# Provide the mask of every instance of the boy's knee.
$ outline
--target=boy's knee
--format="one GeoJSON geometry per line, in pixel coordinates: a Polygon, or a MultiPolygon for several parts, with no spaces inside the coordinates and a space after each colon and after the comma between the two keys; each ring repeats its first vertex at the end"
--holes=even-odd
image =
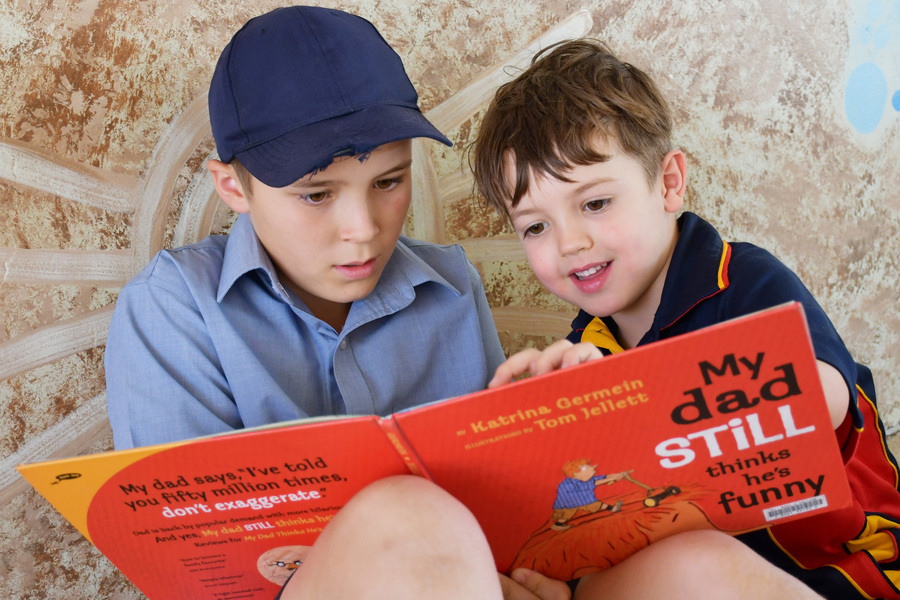
{"type": "Polygon", "coordinates": [[[663,569],[666,576],[679,579],[689,585],[693,583],[700,587],[709,584],[711,578],[719,577],[729,579],[750,569],[767,571],[776,568],[750,548],[732,536],[716,530],[694,530],[680,533],[649,546],[660,556],[652,557],[657,565],[656,570],[663,569]]]}
{"type": "Polygon", "coordinates": [[[438,510],[461,504],[448,493],[430,481],[418,476],[408,475],[396,475],[379,480],[367,486],[355,495],[345,508],[355,509],[357,507],[367,510],[371,507],[377,507],[379,514],[386,517],[393,512],[403,514],[415,513],[426,511],[438,510]]]}
{"type": "Polygon", "coordinates": [[[743,543],[727,534],[714,530],[695,530],[677,534],[654,543],[609,570],[587,577],[579,588],[576,598],[639,598],[663,592],[671,596],[701,598],[731,597],[736,598],[818,598],[814,593],[797,580],[768,562],[743,543]]]}
{"type": "Polygon", "coordinates": [[[475,519],[463,505],[440,487],[423,478],[412,476],[394,476],[372,483],[355,495],[325,528],[303,566],[303,594],[299,594],[301,583],[293,584],[298,590],[297,598],[318,597],[319,590],[328,590],[328,598],[366,598],[390,596],[394,598],[499,598],[500,586],[488,544],[475,519]]]}
{"type": "Polygon", "coordinates": [[[427,479],[412,475],[396,475],[377,480],[370,484],[358,493],[356,497],[381,497],[386,499],[392,497],[398,500],[402,500],[410,495],[427,494],[434,493],[434,490],[443,491],[427,479]]]}
{"type": "Polygon", "coordinates": [[[373,536],[383,539],[440,539],[445,544],[460,544],[473,535],[483,535],[475,518],[467,508],[450,494],[435,484],[423,478],[409,475],[389,477],[372,483],[359,492],[338,514],[335,519],[343,526],[363,529],[373,536]]]}

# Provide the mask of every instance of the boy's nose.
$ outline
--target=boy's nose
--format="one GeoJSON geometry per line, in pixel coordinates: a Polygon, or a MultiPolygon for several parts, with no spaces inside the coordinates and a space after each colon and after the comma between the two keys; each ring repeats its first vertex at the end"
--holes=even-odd
{"type": "Polygon", "coordinates": [[[342,240],[357,243],[370,241],[375,237],[379,230],[374,213],[366,200],[348,202],[339,215],[340,222],[339,226],[342,240]]]}
{"type": "Polygon", "coordinates": [[[589,233],[585,228],[573,223],[558,225],[557,230],[559,251],[561,255],[572,255],[590,249],[593,245],[593,241],[589,233]]]}

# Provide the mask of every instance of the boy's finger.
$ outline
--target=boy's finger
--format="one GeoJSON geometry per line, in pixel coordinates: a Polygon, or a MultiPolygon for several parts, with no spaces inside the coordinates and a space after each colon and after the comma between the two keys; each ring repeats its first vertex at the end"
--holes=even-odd
{"type": "Polygon", "coordinates": [[[561,368],[565,368],[604,357],[602,353],[597,347],[592,344],[583,342],[573,346],[564,354],[561,366],[561,368]]]}
{"type": "Polygon", "coordinates": [[[602,352],[593,344],[582,342],[574,345],[566,340],[560,340],[547,348],[538,360],[535,368],[536,374],[542,374],[550,371],[573,366],[603,357],[602,352]]]}
{"type": "Polygon", "coordinates": [[[538,350],[531,348],[522,351],[512,356],[499,366],[495,372],[494,376],[488,384],[489,388],[495,387],[509,383],[515,378],[530,371],[532,364],[541,353],[538,350]]]}
{"type": "Polygon", "coordinates": [[[563,365],[564,357],[573,347],[572,343],[564,339],[555,342],[549,346],[535,358],[534,362],[530,370],[533,375],[541,375],[558,369],[563,365]]]}
{"type": "Polygon", "coordinates": [[[540,600],[538,597],[515,582],[505,575],[498,573],[504,600],[540,600]]]}
{"type": "MultiPolygon", "coordinates": [[[[554,579],[549,578],[535,571],[523,568],[518,568],[513,571],[511,575],[513,582],[518,584],[535,597],[541,600],[570,600],[571,596],[571,591],[568,585],[564,582],[554,579]]],[[[511,596],[508,598],[528,598],[528,596],[511,596]]]]}
{"type": "Polygon", "coordinates": [[[580,343],[575,345],[564,339],[555,342],[542,351],[531,348],[522,351],[514,355],[498,367],[493,378],[488,384],[489,388],[496,387],[510,382],[515,378],[528,373],[532,375],[541,375],[562,368],[579,364],[602,357],[602,353],[594,346],[588,343],[580,343]]]}

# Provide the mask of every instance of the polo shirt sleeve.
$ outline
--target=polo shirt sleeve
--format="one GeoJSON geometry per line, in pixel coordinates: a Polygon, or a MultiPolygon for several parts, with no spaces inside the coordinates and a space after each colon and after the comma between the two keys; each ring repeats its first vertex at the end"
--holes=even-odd
{"type": "Polygon", "coordinates": [[[731,244],[734,250],[729,268],[730,286],[728,303],[733,316],[739,316],[792,301],[798,301],[803,307],[816,358],[834,367],[842,374],[848,387],[848,391],[854,398],[857,376],[857,366],[828,316],[796,274],[767,251],[749,244],[731,244]]]}
{"type": "Polygon", "coordinates": [[[120,295],[110,324],[105,355],[108,411],[116,449],[163,443],[226,431],[242,425],[206,324],[177,267],[164,253],[160,253],[141,274],[124,287],[120,295]]]}

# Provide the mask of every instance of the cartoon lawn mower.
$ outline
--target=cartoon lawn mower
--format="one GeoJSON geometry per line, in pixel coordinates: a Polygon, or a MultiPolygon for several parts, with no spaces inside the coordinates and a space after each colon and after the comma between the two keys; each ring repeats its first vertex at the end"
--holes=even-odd
{"type": "Polygon", "coordinates": [[[681,492],[679,487],[673,486],[654,488],[632,478],[629,471],[623,478],[647,490],[647,497],[643,500],[643,504],[647,507],[654,507],[658,505],[662,499],[675,495],[681,492]]]}

